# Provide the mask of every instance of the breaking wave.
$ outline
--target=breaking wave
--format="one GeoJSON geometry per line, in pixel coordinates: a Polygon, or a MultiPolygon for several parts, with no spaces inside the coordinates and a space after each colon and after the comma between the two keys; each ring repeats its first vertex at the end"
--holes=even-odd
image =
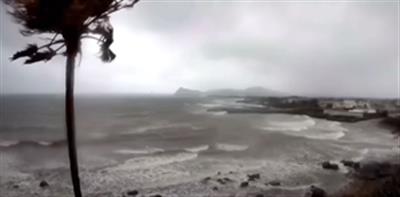
{"type": "Polygon", "coordinates": [[[213,115],[218,116],[226,115],[228,113],[225,111],[209,111],[206,113],[209,113],[213,115]]]}
{"type": "Polygon", "coordinates": [[[295,120],[289,121],[279,120],[281,121],[270,121],[266,124],[268,125],[262,128],[265,130],[276,131],[301,131],[306,130],[311,127],[316,125],[316,121],[313,119],[307,116],[294,116],[295,120]]]}
{"type": "Polygon", "coordinates": [[[227,152],[236,151],[244,151],[248,149],[248,146],[246,145],[230,144],[222,143],[218,143],[216,144],[215,145],[215,149],[223,151],[229,151],[227,152]]]}
{"type": "Polygon", "coordinates": [[[164,150],[159,148],[156,148],[148,147],[144,149],[121,149],[114,151],[115,153],[120,154],[135,154],[139,155],[148,154],[152,154],[157,153],[164,152],[164,150]]]}
{"type": "Polygon", "coordinates": [[[184,150],[188,152],[196,153],[205,151],[209,149],[209,145],[201,145],[199,146],[198,146],[186,148],[184,150]]]}
{"type": "Polygon", "coordinates": [[[341,138],[345,136],[345,132],[347,132],[347,129],[343,127],[341,123],[333,121],[323,120],[314,119],[308,116],[302,115],[298,115],[294,116],[290,116],[282,118],[282,117],[278,120],[267,120],[261,128],[263,130],[271,131],[276,132],[283,133],[289,135],[303,137],[311,139],[332,140],[336,140],[341,138]]]}
{"type": "Polygon", "coordinates": [[[64,140],[54,141],[39,141],[25,140],[21,141],[15,140],[4,140],[0,141],[0,147],[6,148],[20,146],[45,146],[43,147],[49,146],[53,146],[66,144],[64,140]]]}
{"type": "Polygon", "coordinates": [[[187,128],[191,130],[200,130],[203,128],[186,123],[170,123],[166,122],[164,123],[160,123],[152,125],[139,127],[138,128],[134,128],[130,130],[122,132],[121,134],[128,134],[126,135],[133,134],[139,134],[144,133],[150,131],[163,129],[178,128],[187,128]]]}
{"type": "Polygon", "coordinates": [[[167,155],[149,156],[145,156],[133,158],[126,161],[124,163],[111,168],[112,169],[108,169],[112,171],[115,170],[130,170],[145,169],[154,168],[159,166],[182,162],[190,160],[196,159],[198,155],[197,153],[191,153],[185,152],[183,153],[179,153],[172,155],[167,155]]]}

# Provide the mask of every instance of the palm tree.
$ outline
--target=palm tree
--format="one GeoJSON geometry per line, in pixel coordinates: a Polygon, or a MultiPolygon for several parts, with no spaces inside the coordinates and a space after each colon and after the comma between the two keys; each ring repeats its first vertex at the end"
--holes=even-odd
{"type": "Polygon", "coordinates": [[[117,56],[111,51],[110,47],[113,42],[113,28],[109,20],[109,15],[124,8],[131,8],[140,0],[2,0],[9,7],[9,12],[17,22],[24,27],[21,31],[22,35],[27,36],[35,34],[50,35],[47,39],[47,43],[40,46],[34,44],[30,44],[23,50],[16,52],[10,59],[15,60],[21,58],[26,58],[24,64],[30,64],[42,61],[47,62],[57,55],[62,55],[66,56],[65,95],[65,110],[66,132],[67,137],[71,176],[75,197],[81,197],[79,174],[75,138],[74,96],[74,74],[75,60],[78,53],[80,53],[81,40],[87,38],[97,40],[100,46],[101,60],[105,62],[110,62],[117,56]]]}

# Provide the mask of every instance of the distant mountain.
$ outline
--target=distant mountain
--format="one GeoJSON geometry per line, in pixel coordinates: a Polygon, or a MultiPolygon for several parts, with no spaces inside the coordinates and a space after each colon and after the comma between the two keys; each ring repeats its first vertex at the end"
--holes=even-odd
{"type": "Polygon", "coordinates": [[[244,89],[220,89],[210,90],[203,92],[196,90],[189,89],[180,87],[177,91],[176,91],[174,95],[177,96],[193,97],[206,96],[223,96],[230,97],[228,96],[243,97],[250,96],[269,97],[273,97],[288,96],[287,94],[280,92],[272,90],[267,89],[263,87],[251,87],[244,89]]]}
{"type": "Polygon", "coordinates": [[[189,89],[181,87],[174,93],[175,96],[184,97],[199,97],[204,96],[204,93],[200,91],[196,90],[189,89]]]}

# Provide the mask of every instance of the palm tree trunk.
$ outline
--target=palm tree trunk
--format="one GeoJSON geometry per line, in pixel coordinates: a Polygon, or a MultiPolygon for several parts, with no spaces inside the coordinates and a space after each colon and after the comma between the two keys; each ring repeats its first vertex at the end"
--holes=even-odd
{"type": "Polygon", "coordinates": [[[75,112],[74,103],[74,77],[75,63],[76,53],[67,53],[66,72],[66,77],[65,108],[66,130],[68,145],[68,149],[70,166],[71,178],[73,186],[75,197],[82,197],[80,186],[79,171],[78,165],[76,145],[75,136],[75,115],[74,110],[75,112]]]}

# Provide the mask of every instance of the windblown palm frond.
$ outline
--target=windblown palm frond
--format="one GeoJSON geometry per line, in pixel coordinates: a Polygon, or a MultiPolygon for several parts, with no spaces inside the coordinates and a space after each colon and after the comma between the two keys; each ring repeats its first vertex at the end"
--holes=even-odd
{"type": "Polygon", "coordinates": [[[15,53],[11,59],[14,60],[25,57],[29,59],[24,63],[33,63],[39,61],[47,61],[56,55],[66,54],[59,51],[66,46],[68,54],[68,48],[71,48],[69,52],[76,53],[80,50],[80,40],[83,38],[92,38],[98,40],[100,47],[100,58],[105,62],[110,62],[117,56],[111,51],[110,47],[113,42],[113,28],[109,19],[109,15],[124,8],[132,7],[140,0],[2,0],[9,8],[9,13],[13,16],[16,22],[23,25],[23,29],[21,29],[21,33],[26,36],[36,34],[49,33],[54,35],[50,42],[42,46],[30,45],[27,49],[15,53]]]}
{"type": "Polygon", "coordinates": [[[29,44],[24,50],[16,52],[11,58],[11,60],[15,60],[22,57],[26,57],[33,56],[38,50],[38,48],[36,44],[29,44]]]}

